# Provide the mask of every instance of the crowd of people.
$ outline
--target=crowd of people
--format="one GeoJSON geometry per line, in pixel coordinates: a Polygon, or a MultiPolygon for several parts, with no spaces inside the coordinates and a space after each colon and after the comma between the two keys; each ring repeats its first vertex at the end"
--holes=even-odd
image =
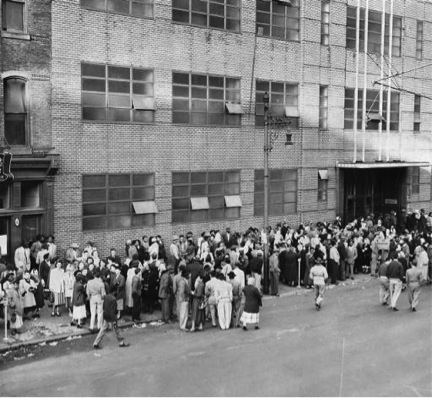
{"type": "Polygon", "coordinates": [[[127,241],[121,252],[112,247],[107,257],[100,257],[96,243],[87,242],[81,250],[75,242],[60,256],[53,236],[37,236],[34,242],[25,242],[15,250],[14,264],[0,264],[0,296],[7,299],[9,324],[12,334],[19,332],[24,320],[38,317],[41,308],[48,302],[52,307],[51,316],[60,316],[66,310],[71,318],[71,324],[80,329],[89,318],[89,329],[99,333],[94,345],[96,349],[107,328],[114,327],[121,346],[126,346],[116,327],[117,320],[127,315],[138,325],[142,313],[151,313],[156,309],[161,309],[163,322],[178,321],[181,330],[191,332],[203,330],[206,322],[223,330],[239,326],[248,331],[248,324],[259,328],[259,311],[262,301],[264,264],[263,260],[264,244],[268,244],[270,294],[277,296],[280,282],[290,286],[300,285],[307,289],[316,288],[315,305],[320,310],[326,285],[354,278],[361,272],[378,278],[380,285],[380,301],[396,310],[397,297],[405,286],[409,287],[411,308],[415,310],[421,285],[431,280],[432,248],[432,212],[427,215],[423,209],[408,214],[403,209],[398,216],[394,211],[388,214],[373,214],[353,221],[343,226],[339,217],[333,222],[303,223],[296,228],[283,221],[265,231],[250,227],[242,233],[234,232],[228,227],[223,231],[215,230],[205,231],[196,237],[191,231],[184,235],[174,235],[167,244],[160,235],[127,241]]]}

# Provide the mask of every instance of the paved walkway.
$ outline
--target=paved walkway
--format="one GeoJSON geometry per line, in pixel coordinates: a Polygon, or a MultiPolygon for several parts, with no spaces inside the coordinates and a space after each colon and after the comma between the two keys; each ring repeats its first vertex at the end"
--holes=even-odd
{"type": "MultiPolygon", "coordinates": [[[[46,303],[45,307],[40,312],[41,317],[33,320],[24,321],[24,325],[22,328],[22,333],[11,336],[8,329],[8,342],[4,342],[5,332],[5,327],[3,319],[0,319],[0,353],[19,348],[26,345],[50,343],[60,340],[77,338],[82,335],[90,334],[89,325],[89,319],[81,330],[70,324],[71,319],[64,307],[60,317],[55,316],[51,316],[52,308],[46,303]]],[[[310,294],[311,290],[303,288],[291,287],[281,284],[279,284],[280,297],[297,295],[310,294]]],[[[151,323],[155,326],[155,323],[161,324],[161,311],[156,311],[152,314],[141,314],[142,323],[146,324],[151,323]]],[[[350,280],[340,283],[337,287],[333,285],[328,286],[329,289],[342,287],[348,284],[357,284],[368,281],[373,280],[369,275],[359,274],[354,281],[350,280]]],[[[129,327],[133,326],[130,316],[126,316],[118,322],[119,327],[129,327]]],[[[264,300],[278,299],[272,296],[264,296],[264,300]]]]}

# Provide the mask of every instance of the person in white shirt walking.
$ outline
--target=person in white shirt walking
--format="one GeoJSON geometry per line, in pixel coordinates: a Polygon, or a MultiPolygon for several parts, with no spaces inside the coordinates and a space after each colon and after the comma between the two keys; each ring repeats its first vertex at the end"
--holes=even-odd
{"type": "Polygon", "coordinates": [[[231,321],[233,292],[232,294],[232,285],[224,279],[225,277],[221,272],[218,276],[219,282],[216,286],[215,293],[215,298],[217,303],[218,317],[220,327],[223,331],[229,329],[231,321]]]}
{"type": "Polygon", "coordinates": [[[328,279],[328,274],[326,268],[322,264],[323,261],[321,257],[317,257],[315,260],[315,265],[311,269],[309,277],[313,280],[313,283],[315,291],[315,305],[317,310],[320,310],[323,300],[324,293],[326,280],[328,279]]]}

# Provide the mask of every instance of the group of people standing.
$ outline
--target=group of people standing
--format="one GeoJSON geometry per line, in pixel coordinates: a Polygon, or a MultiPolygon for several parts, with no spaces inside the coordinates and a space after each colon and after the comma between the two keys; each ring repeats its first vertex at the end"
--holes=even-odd
{"type": "Polygon", "coordinates": [[[52,236],[46,239],[40,235],[32,244],[23,243],[15,252],[15,264],[1,269],[1,295],[8,297],[10,308],[8,320],[13,331],[19,331],[23,319],[36,317],[48,298],[52,306],[51,316],[59,316],[64,308],[69,312],[72,324],[81,327],[89,316],[91,330],[100,332],[116,325],[117,320],[127,313],[138,324],[144,311],[152,313],[156,307],[162,309],[162,321],[169,323],[177,318],[181,330],[193,332],[203,329],[206,321],[223,330],[233,327],[242,327],[245,331],[250,323],[259,328],[259,309],[262,304],[263,262],[264,243],[268,244],[270,292],[278,297],[278,284],[283,283],[289,286],[301,285],[306,288],[316,288],[315,307],[321,309],[326,284],[337,284],[362,272],[378,277],[381,285],[380,299],[384,304],[390,299],[390,307],[395,310],[397,298],[406,282],[409,290],[411,307],[415,312],[421,284],[429,282],[432,262],[432,228],[423,210],[405,216],[403,226],[394,212],[388,215],[370,215],[343,226],[339,217],[333,222],[304,223],[294,229],[285,221],[265,231],[250,227],[243,233],[233,233],[230,229],[205,231],[196,237],[191,231],[184,235],[175,235],[167,246],[161,236],[144,236],[140,239],[126,241],[124,253],[121,257],[113,247],[107,257],[100,257],[95,243],[87,242],[81,251],[78,244],[71,244],[60,261],[57,255],[57,247],[52,236]]]}

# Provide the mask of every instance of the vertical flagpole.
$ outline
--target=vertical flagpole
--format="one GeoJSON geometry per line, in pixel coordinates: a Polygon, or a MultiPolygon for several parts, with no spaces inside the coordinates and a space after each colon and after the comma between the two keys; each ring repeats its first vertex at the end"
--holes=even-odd
{"type": "Polygon", "coordinates": [[[355,80],[354,103],[354,146],[353,163],[356,163],[357,159],[357,133],[358,127],[357,129],[358,115],[358,97],[359,63],[360,41],[360,6],[361,0],[357,1],[356,26],[356,52],[355,75],[355,80]]]}
{"type": "Polygon", "coordinates": [[[365,155],[366,133],[366,122],[367,88],[367,73],[368,51],[368,31],[369,9],[369,0],[366,0],[365,15],[365,19],[364,50],[364,72],[363,93],[362,116],[362,134],[363,138],[362,149],[362,161],[365,162],[365,155]]]}
{"type": "MultiPolygon", "coordinates": [[[[381,24],[381,54],[380,77],[380,81],[384,80],[383,79],[384,73],[384,62],[385,40],[385,19],[386,1],[383,1],[382,19],[381,24]]],[[[379,127],[378,131],[379,135],[379,145],[378,160],[382,162],[382,119],[379,122],[379,127]]],[[[383,115],[383,98],[384,94],[383,89],[383,85],[380,85],[379,106],[379,114],[382,118],[383,115]]]]}
{"type": "MultiPolygon", "coordinates": [[[[390,122],[391,100],[391,86],[390,81],[388,82],[387,101],[386,127],[387,135],[386,152],[387,152],[386,156],[386,160],[389,161],[389,155],[390,133],[390,122]]],[[[391,0],[390,7],[389,33],[389,51],[388,72],[388,76],[391,76],[392,72],[391,66],[392,62],[392,42],[393,20],[393,10],[394,0],[391,0]]]]}

